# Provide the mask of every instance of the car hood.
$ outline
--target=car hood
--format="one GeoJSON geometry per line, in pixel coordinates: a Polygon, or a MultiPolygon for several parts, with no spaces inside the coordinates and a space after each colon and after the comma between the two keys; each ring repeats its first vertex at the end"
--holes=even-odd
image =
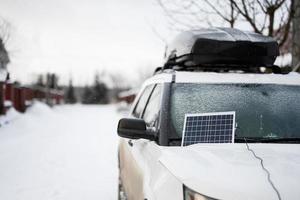
{"type": "MultiPolygon", "coordinates": [[[[170,172],[186,186],[204,195],[218,199],[228,200],[263,199],[278,199],[275,191],[268,181],[267,173],[263,170],[259,159],[255,158],[253,154],[247,148],[246,144],[198,144],[185,147],[163,147],[161,156],[159,160],[170,172]]],[[[300,199],[300,191],[299,187],[300,179],[300,144],[256,144],[252,143],[248,145],[259,157],[263,159],[263,163],[265,167],[270,173],[272,181],[283,199],[300,199]]]]}

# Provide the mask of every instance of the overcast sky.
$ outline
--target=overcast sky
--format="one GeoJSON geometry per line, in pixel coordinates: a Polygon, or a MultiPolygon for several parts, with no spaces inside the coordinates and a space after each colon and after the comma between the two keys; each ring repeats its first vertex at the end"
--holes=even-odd
{"type": "Polygon", "coordinates": [[[162,63],[164,48],[164,44],[152,31],[151,26],[155,27],[156,31],[161,33],[165,36],[170,33],[164,28],[166,23],[161,10],[156,4],[156,0],[0,0],[0,15],[12,24],[11,38],[8,44],[8,49],[11,54],[11,62],[9,65],[9,70],[13,79],[17,79],[23,82],[29,82],[33,80],[38,73],[51,72],[57,72],[60,76],[61,83],[66,83],[71,76],[73,77],[75,84],[86,84],[92,82],[94,71],[99,71],[108,70],[112,72],[119,72],[133,79],[135,78],[135,71],[145,67],[154,68],[162,63]]]}

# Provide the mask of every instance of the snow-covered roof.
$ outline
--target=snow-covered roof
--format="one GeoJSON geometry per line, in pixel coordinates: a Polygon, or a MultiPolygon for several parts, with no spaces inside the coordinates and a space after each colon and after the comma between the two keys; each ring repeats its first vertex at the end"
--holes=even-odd
{"type": "MultiPolygon", "coordinates": [[[[243,83],[272,84],[295,85],[300,85],[300,73],[278,74],[257,74],[235,73],[223,73],[201,72],[182,72],[178,71],[180,72],[175,72],[176,76],[175,77],[175,82],[180,83],[221,83],[225,84],[236,83],[243,83]]],[[[154,76],[147,81],[146,85],[153,83],[171,82],[172,78],[172,73],[163,73],[154,76]]]]}
{"type": "Polygon", "coordinates": [[[205,73],[185,72],[180,72],[176,73],[176,82],[185,82],[208,83],[225,83],[223,84],[230,83],[250,83],[273,84],[279,84],[296,85],[300,85],[300,76],[298,73],[282,74],[248,74],[242,73],[244,74],[232,73],[205,73]]]}

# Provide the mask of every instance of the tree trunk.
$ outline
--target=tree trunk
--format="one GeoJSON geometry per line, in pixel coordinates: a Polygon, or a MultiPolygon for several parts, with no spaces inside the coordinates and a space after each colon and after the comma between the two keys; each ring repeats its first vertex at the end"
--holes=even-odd
{"type": "Polygon", "coordinates": [[[272,37],[273,36],[274,28],[274,22],[275,12],[273,9],[268,12],[269,18],[269,28],[268,26],[269,30],[268,35],[272,37]]]}
{"type": "MultiPolygon", "coordinates": [[[[293,19],[293,38],[292,55],[292,67],[296,67],[297,63],[298,65],[300,61],[300,1],[298,0],[294,2],[295,11],[295,15],[293,19]]],[[[300,72],[300,67],[298,67],[297,71],[300,72]]]]}

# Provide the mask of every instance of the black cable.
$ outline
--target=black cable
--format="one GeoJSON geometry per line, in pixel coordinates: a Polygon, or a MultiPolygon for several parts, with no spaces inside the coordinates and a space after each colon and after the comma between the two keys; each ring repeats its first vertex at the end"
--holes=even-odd
{"type": "Polygon", "coordinates": [[[268,181],[276,193],[279,200],[281,200],[282,199],[280,194],[278,190],[271,179],[271,177],[270,172],[266,169],[264,165],[263,160],[261,157],[257,156],[255,152],[253,151],[255,150],[250,149],[250,148],[247,142],[246,138],[244,138],[246,146],[247,146],[247,150],[251,152],[252,152],[253,156],[257,159],[261,161],[260,162],[262,169],[266,172],[268,180],[268,181]]]}

